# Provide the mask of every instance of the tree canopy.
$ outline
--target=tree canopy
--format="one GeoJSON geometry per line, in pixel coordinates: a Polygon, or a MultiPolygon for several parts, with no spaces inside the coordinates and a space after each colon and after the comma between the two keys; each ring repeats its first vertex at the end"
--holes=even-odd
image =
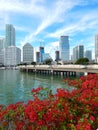
{"type": "Polygon", "coordinates": [[[45,64],[49,64],[50,65],[53,60],[50,58],[45,60],[45,64]]]}
{"type": "Polygon", "coordinates": [[[88,64],[89,60],[88,58],[80,58],[74,63],[77,64],[88,64]]]}
{"type": "Polygon", "coordinates": [[[36,65],[36,62],[31,62],[31,65],[36,65]]]}

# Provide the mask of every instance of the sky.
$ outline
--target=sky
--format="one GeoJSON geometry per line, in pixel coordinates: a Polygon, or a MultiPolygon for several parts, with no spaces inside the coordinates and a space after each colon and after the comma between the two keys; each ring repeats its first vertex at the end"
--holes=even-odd
{"type": "Polygon", "coordinates": [[[60,36],[69,36],[70,54],[71,56],[73,47],[80,44],[84,45],[84,49],[87,50],[91,50],[93,53],[93,59],[95,54],[94,55],[95,46],[94,35],[98,33],[98,0],[0,0],[0,38],[5,37],[5,25],[7,24],[11,24],[15,27],[16,33],[16,46],[20,48],[22,48],[23,45],[28,42],[29,43],[34,47],[34,52],[39,51],[39,46],[44,46],[45,48],[45,52],[48,53],[54,58],[54,52],[59,49],[59,42],[60,36]]]}

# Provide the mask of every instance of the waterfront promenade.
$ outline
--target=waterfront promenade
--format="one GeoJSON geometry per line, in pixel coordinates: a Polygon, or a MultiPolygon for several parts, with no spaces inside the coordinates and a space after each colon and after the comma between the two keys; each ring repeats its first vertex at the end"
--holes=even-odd
{"type": "Polygon", "coordinates": [[[77,72],[83,72],[85,76],[86,75],[89,73],[98,73],[98,65],[76,65],[70,64],[72,65],[31,65],[23,66],[19,66],[20,70],[23,71],[37,73],[51,74],[56,75],[62,75],[71,76],[75,76],[77,72]]]}

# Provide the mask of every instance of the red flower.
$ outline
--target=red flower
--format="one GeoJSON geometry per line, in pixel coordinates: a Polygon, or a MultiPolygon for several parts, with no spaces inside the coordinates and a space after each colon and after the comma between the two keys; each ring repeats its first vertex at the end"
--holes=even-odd
{"type": "Polygon", "coordinates": [[[41,89],[42,91],[43,87],[39,87],[37,88],[33,88],[31,92],[34,93],[38,93],[41,89]]]}
{"type": "Polygon", "coordinates": [[[95,117],[94,116],[90,116],[90,120],[94,121],[95,119],[95,117]]]}

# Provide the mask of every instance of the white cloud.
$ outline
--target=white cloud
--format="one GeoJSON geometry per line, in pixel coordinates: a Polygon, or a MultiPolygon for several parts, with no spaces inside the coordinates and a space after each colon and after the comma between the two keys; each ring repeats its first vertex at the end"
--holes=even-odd
{"type": "Polygon", "coordinates": [[[22,26],[18,26],[16,25],[14,26],[16,31],[26,32],[30,32],[32,30],[30,28],[22,26]]]}
{"type": "MultiPolygon", "coordinates": [[[[44,1],[46,0],[28,0],[30,1],[26,0],[25,1],[23,0],[0,0],[0,30],[4,30],[5,26],[5,24],[9,23],[13,23],[12,22],[15,16],[16,17],[21,15],[19,14],[23,15],[21,14],[25,14],[25,16],[36,17],[40,19],[41,20],[43,18],[45,10],[44,5],[44,1]],[[40,5],[38,4],[39,2],[40,4],[40,5]]],[[[17,27],[17,29],[22,31],[26,28],[23,29],[22,27],[17,26],[17,24],[16,22],[15,24],[17,27]]],[[[28,32],[28,29],[25,30],[28,32]]],[[[21,19],[22,21],[22,16],[21,19]]],[[[24,18],[23,19],[24,21],[24,18]]]]}
{"type": "Polygon", "coordinates": [[[33,41],[34,39],[34,37],[33,33],[27,36],[21,41],[20,40],[21,48],[25,43],[29,42],[29,43],[33,41]]]}
{"type": "Polygon", "coordinates": [[[49,8],[49,10],[46,10],[46,13],[44,18],[42,22],[39,26],[35,33],[35,35],[39,34],[40,32],[46,28],[54,23],[56,23],[64,21],[65,15],[63,14],[68,12],[67,11],[71,10],[73,7],[81,3],[80,2],[79,0],[77,1],[78,0],[74,1],[70,0],[69,1],[65,0],[59,0],[55,2],[54,3],[53,7],[49,8]]]}
{"type": "Polygon", "coordinates": [[[30,35],[26,36],[24,41],[26,42],[26,40],[33,41],[33,37],[37,35],[43,31],[45,29],[51,25],[55,23],[62,22],[63,22],[65,17],[64,13],[67,13],[67,11],[71,10],[73,7],[79,4],[80,4],[81,0],[71,1],[73,0],[66,1],[68,0],[64,0],[60,1],[62,0],[57,0],[57,1],[53,3],[53,5],[49,8],[50,7],[46,7],[48,8],[44,7],[45,11],[44,9],[44,13],[43,13],[39,11],[43,17],[41,22],[35,32],[32,32],[30,35]]]}
{"type": "Polygon", "coordinates": [[[81,16],[81,20],[80,18],[76,21],[72,22],[74,23],[70,22],[68,23],[64,26],[60,28],[54,32],[50,33],[47,34],[46,37],[50,37],[53,38],[51,37],[57,38],[61,36],[62,35],[76,35],[76,33],[84,31],[88,29],[98,29],[98,16],[96,12],[98,12],[96,10],[94,11],[90,11],[89,13],[83,14],[81,16]]]}
{"type": "MultiPolygon", "coordinates": [[[[41,16],[40,15],[40,13],[44,13],[44,6],[42,6],[42,3],[41,5],[37,5],[38,2],[40,1],[41,2],[41,0],[31,0],[26,2],[27,1],[23,2],[25,1],[15,0],[0,0],[0,6],[1,4],[0,9],[0,10],[2,13],[6,12],[7,13],[11,12],[22,13],[29,15],[32,15],[30,14],[35,15],[41,16]]],[[[42,1],[43,3],[43,0],[42,1]]]]}

